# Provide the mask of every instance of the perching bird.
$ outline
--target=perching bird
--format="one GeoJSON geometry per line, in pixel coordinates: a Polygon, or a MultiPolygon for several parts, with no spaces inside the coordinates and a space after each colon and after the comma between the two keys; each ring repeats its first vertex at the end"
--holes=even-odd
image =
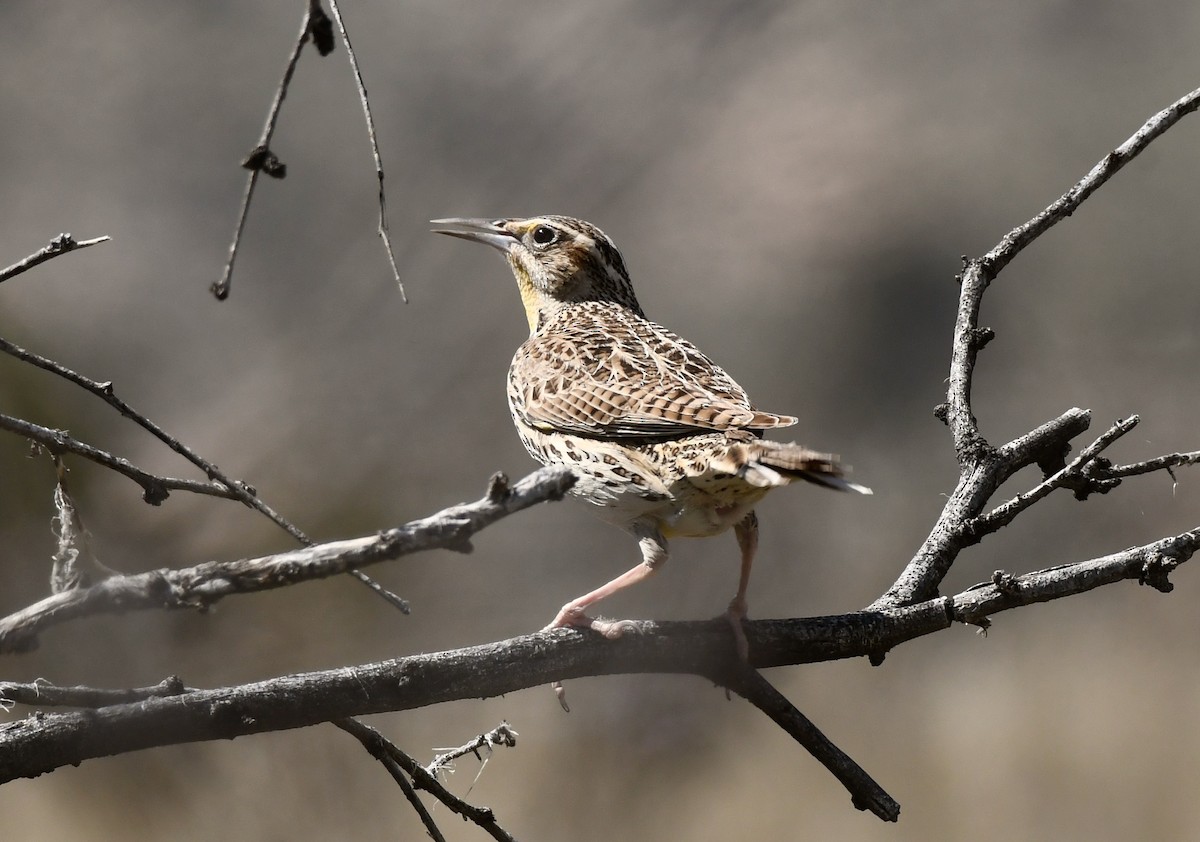
{"type": "Polygon", "coordinates": [[[753,508],[770,489],[803,480],[833,489],[870,494],[870,489],[844,480],[836,457],[793,444],[763,440],[761,431],[796,424],[796,417],[755,410],[740,385],[695,346],[644,316],[620,254],[604,232],[584,221],[560,215],[492,220],[461,218],[434,220],[437,232],[489,245],[504,253],[515,275],[531,333],[517,351],[508,372],[508,402],[517,431],[528,452],[542,464],[571,466],[578,480],[570,492],[597,506],[602,517],[626,529],[638,539],[643,559],[628,572],[563,606],[548,628],[581,625],[615,638],[625,629],[621,622],[594,619],[585,614],[593,604],[657,572],[668,558],[668,537],[712,537],[733,527],[742,554],[738,589],[727,609],[739,655],[745,660],[749,649],[741,623],[747,612],[746,592],[757,543],[758,522],[753,508]]]}

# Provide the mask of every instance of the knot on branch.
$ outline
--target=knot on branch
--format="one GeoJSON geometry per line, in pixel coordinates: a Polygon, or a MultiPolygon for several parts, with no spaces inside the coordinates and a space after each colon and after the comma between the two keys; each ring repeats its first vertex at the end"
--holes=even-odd
{"type": "Polygon", "coordinates": [[[335,49],[335,42],[332,21],[318,3],[311,3],[308,18],[307,33],[311,35],[318,53],[323,57],[328,55],[335,49]]]}
{"type": "Polygon", "coordinates": [[[1067,459],[1071,452],[1071,445],[1069,439],[1050,440],[1043,449],[1037,454],[1036,463],[1043,475],[1043,479],[1048,479],[1066,467],[1067,459]]]}
{"type": "Polygon", "coordinates": [[[991,583],[1001,594],[1008,595],[1015,595],[1019,593],[1021,589],[1020,581],[1016,576],[1003,570],[997,570],[992,573],[991,583]]]}
{"type": "Polygon", "coordinates": [[[1149,586],[1163,593],[1169,593],[1173,591],[1175,585],[1169,581],[1169,574],[1179,565],[1179,560],[1163,553],[1154,552],[1150,554],[1143,565],[1138,578],[1139,585],[1149,586]]]}
{"type": "MultiPolygon", "coordinates": [[[[243,492],[250,497],[257,497],[258,493],[256,487],[240,480],[234,480],[233,483],[234,488],[232,490],[243,492]]],[[[213,471],[208,472],[210,481],[222,486],[226,484],[212,474],[218,469],[213,465],[213,471]]],[[[252,502],[243,499],[243,504],[250,508],[253,508],[252,502]]]]}
{"type": "Polygon", "coordinates": [[[1076,500],[1085,500],[1090,493],[1105,494],[1120,485],[1122,480],[1118,477],[1112,477],[1110,473],[1113,466],[1111,460],[1105,457],[1098,456],[1082,467],[1080,487],[1074,488],[1076,500]]]}
{"type": "MultiPolygon", "coordinates": [[[[998,451],[980,434],[974,428],[962,436],[960,441],[955,443],[960,464],[971,464],[978,465],[984,461],[995,456],[998,451]]],[[[976,422],[972,414],[971,419],[973,425],[976,422]]]]}
{"type": "Polygon", "coordinates": [[[260,171],[273,178],[282,179],[286,177],[287,167],[266,145],[260,144],[254,148],[241,164],[243,168],[254,171],[260,171]]]}
{"type": "Polygon", "coordinates": [[[975,260],[969,262],[968,269],[974,269],[979,275],[985,286],[990,284],[995,277],[998,271],[995,265],[995,260],[989,255],[982,258],[975,260]]]}
{"type": "Polygon", "coordinates": [[[994,330],[988,327],[977,327],[972,329],[970,336],[970,341],[972,346],[975,351],[979,351],[985,348],[988,343],[994,338],[995,334],[994,330]]]}
{"type": "MultiPolygon", "coordinates": [[[[1106,494],[1121,484],[1122,478],[1111,476],[1113,466],[1111,461],[1105,457],[1096,456],[1079,467],[1072,473],[1062,479],[1061,486],[1072,490],[1076,500],[1084,501],[1092,494],[1106,494]]],[[[1045,471],[1046,466],[1039,462],[1045,471]]],[[[1047,477],[1055,472],[1049,471],[1047,477]]]]}
{"type": "Polygon", "coordinates": [[[180,695],[186,691],[186,687],[183,681],[176,675],[171,675],[164,679],[154,688],[156,696],[169,696],[180,695]]]}
{"type": "Polygon", "coordinates": [[[61,233],[51,240],[45,250],[48,256],[54,256],[77,248],[79,244],[70,233],[61,233]]]}
{"type": "Polygon", "coordinates": [[[209,710],[209,715],[213,723],[215,732],[224,738],[231,739],[244,733],[246,728],[255,725],[255,719],[244,710],[243,705],[232,699],[219,699],[211,703],[209,710]]]}
{"type": "Polygon", "coordinates": [[[934,417],[945,425],[949,426],[949,417],[950,407],[948,403],[943,402],[935,406],[933,410],[934,417]]]}
{"type": "Polygon", "coordinates": [[[506,474],[502,472],[496,472],[491,478],[486,493],[486,497],[489,502],[496,504],[502,504],[509,498],[511,491],[508,478],[506,474]]]}
{"type": "Polygon", "coordinates": [[[148,476],[142,480],[143,494],[143,500],[150,505],[158,506],[169,497],[169,491],[166,485],[160,478],[148,476]]]}

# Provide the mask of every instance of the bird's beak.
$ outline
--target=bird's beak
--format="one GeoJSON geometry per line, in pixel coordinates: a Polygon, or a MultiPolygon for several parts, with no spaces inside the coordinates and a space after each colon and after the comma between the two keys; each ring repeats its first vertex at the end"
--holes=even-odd
{"type": "Polygon", "coordinates": [[[448,225],[455,228],[433,228],[432,232],[443,234],[489,245],[505,253],[511,251],[519,242],[516,236],[508,231],[497,221],[475,218],[446,218],[431,220],[432,224],[439,226],[448,225]]]}

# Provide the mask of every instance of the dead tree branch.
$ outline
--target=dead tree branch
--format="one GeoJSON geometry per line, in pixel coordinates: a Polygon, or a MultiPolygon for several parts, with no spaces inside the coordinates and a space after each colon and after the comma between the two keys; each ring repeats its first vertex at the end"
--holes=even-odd
{"type": "Polygon", "coordinates": [[[48,245],[18,262],[0,271],[0,283],[8,280],[46,261],[65,253],[109,241],[110,237],[106,235],[82,241],[77,241],[68,233],[62,233],[50,241],[48,245]]]}
{"type": "MultiPolygon", "coordinates": [[[[209,483],[153,476],[120,458],[72,439],[64,433],[0,415],[0,426],[38,442],[53,452],[66,450],[118,471],[142,485],[145,502],[157,505],[167,498],[171,490],[179,490],[236,500],[266,517],[302,544],[310,546],[314,543],[302,530],[266,503],[252,486],[229,476],[146,416],[117,396],[112,381],[101,382],[85,376],[56,361],[24,349],[0,337],[0,351],[68,381],[101,399],[124,417],[134,422],[206,474],[209,483]]],[[[346,572],[404,613],[409,613],[408,603],[359,570],[351,569],[346,572]]]]}
{"type": "Polygon", "coordinates": [[[372,151],[378,185],[379,218],[377,232],[384,246],[391,271],[403,301],[407,304],[407,298],[396,262],[387,219],[384,183],[385,177],[376,134],[375,126],[365,85],[360,68],[346,29],[337,0],[329,0],[332,13],[348,55],[351,65],[372,151]]]}
{"type": "Polygon", "coordinates": [[[485,733],[481,734],[464,744],[455,748],[442,750],[424,770],[435,777],[445,771],[453,771],[455,761],[470,753],[482,762],[487,762],[480,754],[481,749],[486,750],[489,754],[496,745],[515,747],[518,734],[506,722],[502,722],[499,726],[485,733]]]}
{"type": "MultiPolygon", "coordinates": [[[[719,619],[701,622],[637,622],[637,632],[614,640],[578,630],[559,629],[457,650],[409,656],[378,663],[286,676],[239,686],[209,690],[182,689],[175,679],[138,691],[101,691],[43,685],[0,685],[0,698],[34,704],[114,702],[84,713],[43,714],[0,726],[0,783],[20,777],[31,777],[88,759],[169,744],[228,738],[313,725],[353,716],[410,709],[460,699],[493,697],[562,679],[629,673],[692,674],[730,684],[733,691],[765,699],[740,672],[726,623],[719,619]],[[104,694],[127,692],[131,701],[104,694]]],[[[954,621],[984,625],[987,617],[1020,606],[1062,598],[1127,578],[1169,590],[1166,574],[1190,558],[1200,545],[1200,529],[1093,560],[1063,565],[1022,576],[997,575],[992,583],[913,605],[825,617],[749,621],[745,625],[754,669],[867,656],[874,659],[898,644],[948,628],[954,621]]],[[[874,793],[848,785],[857,803],[866,805],[874,793]]],[[[781,716],[763,701],[773,719],[781,716]]]]}
{"type": "MultiPolygon", "coordinates": [[[[385,763],[396,778],[396,767],[412,777],[412,783],[396,781],[403,787],[406,783],[411,789],[422,789],[429,792],[449,809],[466,820],[474,823],[499,842],[515,842],[512,836],[499,825],[492,810],[474,806],[459,798],[444,787],[434,774],[422,766],[413,758],[377,731],[352,719],[334,721],[336,726],[356,736],[373,756],[385,763]]],[[[409,801],[415,800],[420,803],[414,791],[409,801]]],[[[491,744],[514,744],[498,740],[491,744]]],[[[423,804],[417,812],[424,812],[423,804]]]]}
{"type": "Polygon", "coordinates": [[[334,725],[355,737],[372,756],[381,763],[398,785],[420,819],[430,837],[436,842],[445,842],[445,838],[420,799],[397,758],[398,753],[408,756],[375,729],[351,718],[334,720],[334,725]]]}
{"type": "MultiPolygon", "coordinates": [[[[977,355],[994,335],[991,329],[980,326],[979,314],[984,293],[1002,269],[1039,236],[1070,215],[1105,182],[1180,119],[1200,108],[1200,89],[1196,89],[1150,118],[1138,131],[1098,162],[1085,177],[1039,214],[1008,233],[984,257],[965,261],[960,277],[959,305],[953,336],[947,401],[934,411],[949,427],[960,468],[960,479],[928,537],[889,590],[869,606],[874,609],[917,602],[932,597],[962,548],[1009,522],[1000,517],[982,523],[979,519],[992,495],[1016,470],[1036,462],[1048,477],[1063,467],[1071,439],[1083,432],[1090,423],[1089,413],[1078,408],[1002,447],[993,447],[981,433],[972,409],[971,396],[977,355]]],[[[1095,460],[1091,457],[1078,464],[1081,471],[1095,460]]]]}
{"type": "Polygon", "coordinates": [[[217,300],[226,300],[231,290],[232,275],[250,205],[260,172],[279,179],[286,177],[287,168],[270,148],[270,142],[273,136],[281,108],[303,48],[324,13],[316,2],[309,2],[299,34],[287,61],[282,79],[276,90],[268,116],[258,143],[242,163],[243,168],[250,171],[240,206],[234,234],[221,278],[210,286],[210,290],[217,300]]]}
{"type": "Polygon", "coordinates": [[[536,472],[510,488],[500,474],[493,478],[486,496],[477,502],[450,507],[433,515],[368,537],[327,543],[257,558],[221,562],[215,561],[180,569],[161,569],[138,574],[112,576],[93,585],[57,593],[0,620],[0,653],[22,651],[36,646],[38,633],[54,625],[85,616],[157,608],[204,608],[229,595],[271,589],[330,576],[424,550],[443,548],[469,553],[471,536],[501,518],[543,501],[560,499],[575,479],[567,469],[549,468],[536,472]]]}
{"type": "MultiPolygon", "coordinates": [[[[287,167],[270,148],[280,111],[304,46],[311,36],[321,56],[327,56],[333,49],[332,22],[318,0],[308,0],[305,17],[276,92],[258,143],[242,163],[242,167],[250,171],[240,206],[234,234],[222,276],[209,289],[218,300],[225,300],[230,293],[233,270],[250,205],[260,172],[279,179],[286,178],[287,167]]],[[[403,301],[407,300],[396,262],[387,221],[383,166],[365,84],[336,0],[331,0],[331,9],[350,61],[366,123],[378,184],[379,221],[377,231],[384,245],[389,265],[403,301]]]]}

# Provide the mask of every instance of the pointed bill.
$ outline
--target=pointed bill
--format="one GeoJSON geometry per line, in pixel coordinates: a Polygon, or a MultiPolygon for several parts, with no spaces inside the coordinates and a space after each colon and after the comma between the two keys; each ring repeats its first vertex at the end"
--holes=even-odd
{"type": "Polygon", "coordinates": [[[490,220],[479,218],[445,218],[431,220],[431,224],[438,226],[454,226],[448,228],[442,227],[432,228],[434,232],[488,245],[501,251],[507,253],[520,241],[503,227],[504,220],[490,220]]]}

